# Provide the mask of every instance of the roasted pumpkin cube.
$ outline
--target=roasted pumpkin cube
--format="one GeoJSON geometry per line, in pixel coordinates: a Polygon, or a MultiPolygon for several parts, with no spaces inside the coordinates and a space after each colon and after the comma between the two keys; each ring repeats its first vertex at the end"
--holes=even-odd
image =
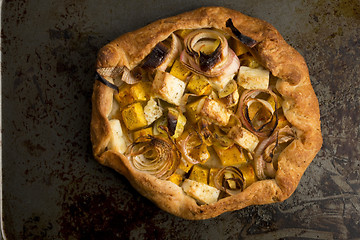
{"type": "Polygon", "coordinates": [[[282,113],[278,115],[278,123],[277,128],[281,129],[282,128],[288,125],[289,127],[290,125],[290,124],[285,117],[283,113],[282,113]]]}
{"type": "Polygon", "coordinates": [[[186,163],[182,161],[180,161],[180,163],[178,167],[180,169],[187,173],[188,171],[189,173],[189,171],[193,165],[193,164],[186,162],[186,163]]]}
{"type": "Polygon", "coordinates": [[[260,65],[258,61],[253,56],[249,54],[246,54],[240,57],[240,65],[242,66],[246,66],[252,68],[256,68],[260,67],[260,65]]]}
{"type": "MultiPolygon", "coordinates": [[[[267,99],[267,103],[268,101],[274,110],[275,108],[275,101],[273,97],[272,96],[268,96],[270,97],[267,99]]],[[[278,102],[277,107],[277,109],[281,108],[282,101],[283,101],[281,97],[282,96],[276,95],[277,97],[277,104],[278,102]]]]}
{"type": "Polygon", "coordinates": [[[171,68],[170,73],[170,74],[179,79],[183,81],[185,81],[187,77],[188,77],[191,72],[185,65],[178,60],[175,60],[175,61],[171,68]]]}
{"type": "Polygon", "coordinates": [[[240,165],[239,169],[242,173],[244,178],[244,182],[245,184],[244,188],[248,187],[250,185],[256,181],[256,177],[254,169],[252,165],[250,164],[246,164],[241,166],[240,165]]]}
{"type": "Polygon", "coordinates": [[[226,149],[216,146],[218,145],[213,145],[213,147],[219,158],[222,165],[225,166],[230,166],[239,165],[247,163],[247,161],[243,153],[234,145],[226,149]]]}
{"type": "Polygon", "coordinates": [[[221,169],[217,168],[211,168],[209,171],[209,185],[213,187],[217,187],[215,186],[215,182],[214,180],[216,175],[219,171],[221,169]]]}
{"type": "Polygon", "coordinates": [[[232,38],[229,39],[229,44],[231,48],[235,53],[238,57],[239,56],[248,52],[249,51],[247,47],[242,43],[239,40],[232,38]]]}
{"type": "Polygon", "coordinates": [[[174,183],[179,186],[182,182],[183,180],[183,176],[179,174],[175,173],[171,175],[168,179],[170,181],[174,183]]]}
{"type": "Polygon", "coordinates": [[[194,94],[199,95],[208,95],[211,93],[212,89],[212,88],[208,80],[204,76],[196,75],[194,74],[190,79],[190,80],[186,88],[189,91],[194,94]]]}
{"type": "Polygon", "coordinates": [[[177,30],[175,33],[175,34],[184,39],[186,35],[193,31],[193,29],[180,29],[182,30],[177,30]]]}
{"type": "Polygon", "coordinates": [[[132,85],[123,84],[119,89],[119,93],[114,95],[115,98],[119,104],[120,109],[121,108],[129,104],[133,103],[133,99],[130,93],[130,86],[132,85]]]}
{"type": "Polygon", "coordinates": [[[138,101],[145,101],[149,98],[148,93],[150,92],[151,86],[149,83],[145,82],[142,82],[131,85],[124,84],[124,86],[119,88],[119,93],[114,95],[115,99],[119,102],[120,107],[123,107],[138,101]]]}
{"type": "Polygon", "coordinates": [[[190,174],[189,179],[192,180],[206,184],[208,183],[208,181],[209,169],[207,169],[198,165],[194,165],[190,174]]]}
{"type": "Polygon", "coordinates": [[[186,105],[186,110],[187,120],[188,118],[191,122],[195,123],[200,119],[200,115],[199,114],[202,107],[204,103],[206,97],[204,97],[198,100],[193,102],[186,105]]]}
{"type": "Polygon", "coordinates": [[[151,89],[147,86],[145,82],[140,82],[131,86],[130,91],[131,94],[135,101],[146,101],[147,99],[146,94],[147,96],[147,90],[151,89]]]}
{"type": "Polygon", "coordinates": [[[142,129],[139,130],[134,132],[133,135],[133,139],[135,140],[142,136],[153,135],[153,132],[151,127],[142,129]]]}
{"type": "Polygon", "coordinates": [[[126,107],[122,112],[122,116],[125,126],[130,130],[134,130],[147,126],[147,122],[145,116],[142,105],[138,102],[136,102],[126,107]]]}

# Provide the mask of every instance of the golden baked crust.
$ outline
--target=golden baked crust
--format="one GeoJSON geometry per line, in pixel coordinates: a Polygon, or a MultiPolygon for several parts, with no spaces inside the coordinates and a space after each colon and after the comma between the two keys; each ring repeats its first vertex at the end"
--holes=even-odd
{"type": "Polygon", "coordinates": [[[216,28],[233,35],[225,25],[226,19],[231,18],[235,26],[244,34],[259,42],[252,50],[252,54],[256,56],[263,66],[269,69],[273,75],[281,79],[276,84],[277,89],[284,99],[283,106],[284,115],[291,124],[296,133],[296,139],[280,154],[275,179],[264,180],[255,182],[239,194],[221,199],[215,203],[207,205],[198,205],[195,200],[184,193],[182,188],[169,181],[159,179],[153,176],[135,170],[125,156],[117,152],[106,149],[111,132],[108,116],[111,111],[114,91],[98,81],[95,81],[92,102],[91,139],[95,158],[102,164],[112,168],[126,177],[134,188],[164,210],[186,219],[207,219],[228,211],[241,209],[247,206],[273,203],[287,199],[295,190],[304,172],[321,147],[322,143],[319,108],[317,99],[311,84],[307,67],[303,58],[297,51],[287,44],[277,30],[267,22],[247,16],[239,12],[221,7],[206,7],[165,19],[159,20],[133,32],[126,33],[105,46],[99,51],[96,66],[98,68],[124,66],[131,69],[140,63],[150,52],[157,43],[169,37],[171,33],[179,29],[216,28]]]}

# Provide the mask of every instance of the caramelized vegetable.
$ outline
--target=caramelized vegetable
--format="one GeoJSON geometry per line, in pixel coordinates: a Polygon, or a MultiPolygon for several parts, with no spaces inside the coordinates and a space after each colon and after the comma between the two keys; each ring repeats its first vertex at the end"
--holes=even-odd
{"type": "Polygon", "coordinates": [[[139,102],[132,104],[125,108],[122,112],[122,117],[124,122],[126,126],[129,130],[134,130],[147,126],[147,122],[144,113],[143,108],[139,102]]]}
{"type": "Polygon", "coordinates": [[[162,137],[158,136],[153,136],[149,135],[140,138],[130,146],[129,151],[129,155],[133,166],[138,170],[149,174],[161,179],[167,179],[174,173],[178,166],[180,162],[180,155],[175,146],[171,141],[162,137]]]}
{"type": "Polygon", "coordinates": [[[226,22],[226,27],[229,27],[234,34],[242,43],[251,48],[255,46],[258,43],[255,40],[247,36],[242,34],[234,25],[231,18],[229,18],[226,22]]]}
{"type": "Polygon", "coordinates": [[[169,49],[164,43],[160,42],[153,48],[149,55],[145,58],[143,63],[142,66],[145,69],[154,69],[161,65],[170,51],[169,49]]]}
{"type": "Polygon", "coordinates": [[[173,138],[177,138],[183,133],[186,122],[186,119],[184,115],[179,111],[173,108],[168,108],[167,121],[167,126],[170,134],[173,138]]]}
{"type": "Polygon", "coordinates": [[[214,181],[216,188],[230,195],[234,195],[242,191],[245,187],[245,181],[242,172],[237,168],[233,166],[228,166],[226,167],[221,169],[216,175],[214,181]]]}
{"type": "Polygon", "coordinates": [[[223,148],[218,146],[219,145],[213,145],[213,147],[220,160],[222,165],[225,166],[233,166],[240,165],[246,163],[247,163],[247,161],[243,153],[234,145],[226,149],[223,148]]]}
{"type": "Polygon", "coordinates": [[[194,165],[191,172],[189,176],[189,179],[206,184],[208,183],[208,181],[209,169],[207,169],[198,165],[194,165]]]}
{"type": "Polygon", "coordinates": [[[212,89],[212,88],[209,82],[206,78],[206,77],[200,75],[194,74],[190,79],[186,89],[192,93],[200,96],[203,95],[208,95],[211,93],[212,89]]]}

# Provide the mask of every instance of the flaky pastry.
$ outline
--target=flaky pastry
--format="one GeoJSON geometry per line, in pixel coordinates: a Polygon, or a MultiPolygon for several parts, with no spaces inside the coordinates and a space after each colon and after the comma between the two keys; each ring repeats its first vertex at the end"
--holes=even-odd
{"type": "Polygon", "coordinates": [[[137,30],[123,35],[103,47],[98,54],[96,66],[97,74],[92,97],[91,139],[95,158],[98,162],[115,170],[126,177],[135,189],[165,211],[186,219],[205,219],[214,217],[226,212],[241,209],[251,205],[268,204],[285,200],[294,192],[304,172],[322,146],[318,100],[311,85],[307,66],[302,56],[293,48],[287,44],[277,30],[266,22],[223,7],[205,7],[157,21],[137,30]]]}

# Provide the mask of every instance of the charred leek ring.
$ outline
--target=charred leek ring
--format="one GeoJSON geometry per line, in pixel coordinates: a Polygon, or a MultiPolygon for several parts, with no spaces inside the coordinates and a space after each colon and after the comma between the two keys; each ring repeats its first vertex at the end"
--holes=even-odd
{"type": "Polygon", "coordinates": [[[180,56],[180,60],[192,71],[196,73],[201,74],[207,77],[217,77],[223,75],[230,75],[236,73],[240,65],[239,60],[234,52],[229,48],[228,43],[224,35],[217,31],[208,29],[200,29],[192,32],[187,35],[184,40],[185,48],[182,52],[180,56]],[[212,52],[208,54],[201,51],[202,47],[207,45],[212,44],[218,40],[219,44],[216,49],[212,52]]]}

